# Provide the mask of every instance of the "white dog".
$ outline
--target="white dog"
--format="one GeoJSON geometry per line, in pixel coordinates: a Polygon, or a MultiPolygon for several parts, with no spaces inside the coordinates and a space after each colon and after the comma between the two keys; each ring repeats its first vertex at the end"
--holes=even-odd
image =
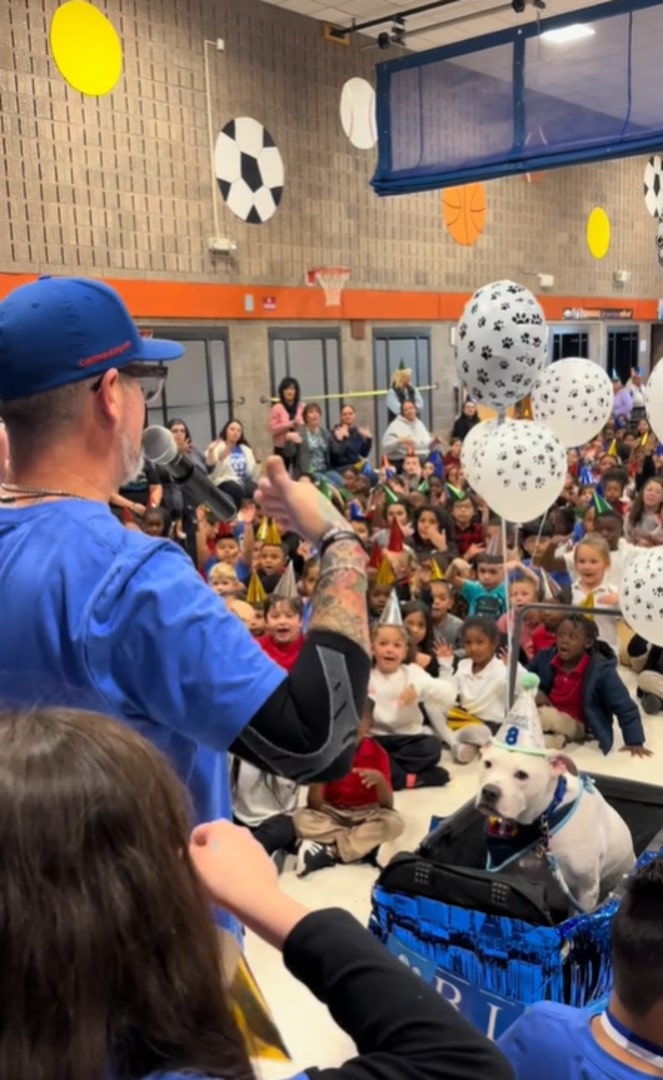
{"type": "MultiPolygon", "coordinates": [[[[572,907],[587,912],[594,910],[632,868],[636,859],[628,826],[586,777],[579,776],[572,759],[556,751],[546,752],[542,740],[528,738],[525,730],[507,726],[507,741],[494,741],[482,750],[480,786],[475,805],[483,813],[503,823],[505,832],[517,833],[512,842],[517,849],[518,829],[532,850],[545,857],[552,872],[572,907]],[[523,740],[527,748],[519,747],[523,740]]],[[[500,870],[500,866],[492,865],[490,869],[500,870]]]]}

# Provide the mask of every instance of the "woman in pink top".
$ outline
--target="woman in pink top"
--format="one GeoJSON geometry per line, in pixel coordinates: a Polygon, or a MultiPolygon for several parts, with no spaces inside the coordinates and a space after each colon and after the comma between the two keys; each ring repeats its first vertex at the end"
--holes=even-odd
{"type": "Polygon", "coordinates": [[[268,424],[268,428],[273,440],[274,453],[284,457],[284,449],[286,441],[301,442],[301,437],[295,429],[303,424],[303,404],[300,400],[300,389],[298,381],[291,377],[284,377],[278,388],[279,402],[272,407],[268,424]]]}

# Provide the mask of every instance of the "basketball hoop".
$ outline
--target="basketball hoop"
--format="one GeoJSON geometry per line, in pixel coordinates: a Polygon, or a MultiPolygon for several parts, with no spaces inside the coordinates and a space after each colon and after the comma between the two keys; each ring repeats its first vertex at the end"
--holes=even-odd
{"type": "Polygon", "coordinates": [[[342,267],[323,267],[307,272],[307,285],[318,285],[323,289],[325,296],[325,306],[330,307],[340,307],[342,291],[349,277],[350,269],[342,267]]]}

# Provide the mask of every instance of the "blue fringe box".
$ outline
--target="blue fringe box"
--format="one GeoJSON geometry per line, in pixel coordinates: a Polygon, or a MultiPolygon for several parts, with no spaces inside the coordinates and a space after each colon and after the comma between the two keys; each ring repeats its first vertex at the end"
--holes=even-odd
{"type": "MultiPolygon", "coordinates": [[[[529,1005],[544,999],[583,1007],[607,995],[611,983],[610,926],[618,901],[611,898],[593,913],[571,918],[554,927],[538,926],[504,916],[486,915],[432,899],[390,892],[377,885],[373,889],[369,928],[399,960],[416,971],[476,1027],[490,1038],[497,1039],[529,1005]]],[[[641,856],[636,866],[642,866],[655,855],[649,851],[641,856]]]]}

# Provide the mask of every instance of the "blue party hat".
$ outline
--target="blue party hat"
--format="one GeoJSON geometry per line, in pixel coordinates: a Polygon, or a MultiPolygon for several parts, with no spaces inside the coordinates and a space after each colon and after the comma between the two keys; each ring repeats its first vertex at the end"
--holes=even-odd
{"type": "Polygon", "coordinates": [[[433,474],[442,481],[444,477],[444,465],[442,457],[438,450],[433,450],[430,454],[427,460],[429,463],[433,465],[433,474]]]}
{"type": "Polygon", "coordinates": [[[594,482],[594,477],[590,466],[586,464],[583,464],[578,471],[578,481],[581,486],[593,486],[594,482]]]}
{"type": "Polygon", "coordinates": [[[366,520],[365,516],[360,506],[356,501],[352,501],[349,505],[349,520],[353,522],[366,520]]]}

